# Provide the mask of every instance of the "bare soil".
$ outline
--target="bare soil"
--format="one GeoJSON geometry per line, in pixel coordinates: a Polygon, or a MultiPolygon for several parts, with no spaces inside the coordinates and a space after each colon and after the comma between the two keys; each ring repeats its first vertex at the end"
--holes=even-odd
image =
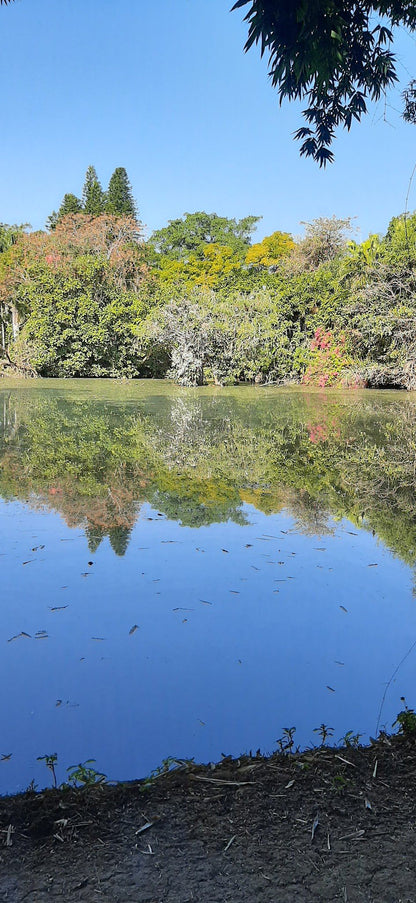
{"type": "Polygon", "coordinates": [[[370,747],[333,749],[322,748],[297,755],[228,759],[215,766],[185,766],[155,779],[149,787],[142,782],[75,790],[51,790],[0,799],[0,901],[40,903],[55,899],[71,903],[192,903],[312,903],[336,901],[359,903],[416,903],[416,744],[407,739],[383,737],[370,747]]]}

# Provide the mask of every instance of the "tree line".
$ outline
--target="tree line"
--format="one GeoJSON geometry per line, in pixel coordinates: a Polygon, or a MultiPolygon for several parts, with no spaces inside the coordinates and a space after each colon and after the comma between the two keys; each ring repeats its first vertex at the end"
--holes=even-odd
{"type": "Polygon", "coordinates": [[[98,216],[105,213],[118,216],[125,216],[137,219],[138,214],[136,204],[132,193],[132,189],[125,167],[117,167],[111,176],[107,190],[103,189],[94,166],[90,165],[87,169],[81,199],[72,193],[65,193],[58,211],[53,211],[46,223],[48,229],[54,229],[58,223],[66,216],[73,214],[84,213],[90,216],[98,216]]]}
{"type": "Polygon", "coordinates": [[[210,382],[220,385],[247,381],[261,384],[297,382],[309,385],[391,386],[413,389],[416,385],[416,214],[393,217],[385,235],[370,235],[364,242],[356,242],[351,219],[321,218],[305,224],[301,239],[279,228],[259,241],[254,240],[260,217],[252,215],[237,219],[203,211],[187,212],[145,239],[126,169],[116,168],[105,193],[92,166],[88,168],[81,200],[72,206],[68,194],[45,230],[31,232],[27,227],[0,225],[0,347],[3,371],[54,377],[172,377],[186,387],[210,382]]]}

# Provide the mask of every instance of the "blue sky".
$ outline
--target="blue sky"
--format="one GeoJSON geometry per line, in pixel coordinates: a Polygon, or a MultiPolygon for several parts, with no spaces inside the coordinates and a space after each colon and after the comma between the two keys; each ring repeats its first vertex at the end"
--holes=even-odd
{"type": "MultiPolygon", "coordinates": [[[[312,161],[301,159],[291,133],[301,123],[300,106],[280,107],[267,78],[267,65],[256,50],[243,54],[246,31],[241,11],[230,14],[231,0],[89,0],[19,0],[0,11],[1,140],[0,145],[0,222],[28,222],[40,229],[67,190],[80,195],[86,167],[93,162],[105,187],[115,166],[126,166],[148,232],[187,211],[205,210],[227,216],[262,215],[258,238],[277,229],[301,233],[300,221],[331,215],[355,217],[359,238],[385,229],[390,218],[404,209],[410,174],[416,161],[416,127],[404,124],[394,107],[400,107],[399,89],[372,109],[369,116],[349,134],[342,133],[335,144],[336,164],[321,172],[312,161]]],[[[397,47],[400,60],[398,72],[405,85],[413,71],[415,40],[401,33],[397,47]]],[[[410,209],[416,208],[416,180],[410,195],[410,209]]]]}

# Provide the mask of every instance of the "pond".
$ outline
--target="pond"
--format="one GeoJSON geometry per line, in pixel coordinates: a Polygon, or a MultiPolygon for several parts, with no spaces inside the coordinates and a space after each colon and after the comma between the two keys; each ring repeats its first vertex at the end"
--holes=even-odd
{"type": "Polygon", "coordinates": [[[93,757],[99,770],[115,781],[146,776],[168,756],[214,762],[222,755],[273,751],[287,729],[296,727],[295,744],[303,747],[320,742],[319,726],[325,723],[336,743],[350,730],[366,742],[382,728],[390,730],[403,702],[414,705],[416,680],[416,602],[414,593],[416,553],[416,396],[387,392],[329,392],[260,387],[184,390],[164,381],[2,381],[0,385],[0,494],[2,589],[0,628],[1,731],[0,794],[24,790],[33,780],[40,788],[51,781],[40,756],[57,753],[58,781],[64,781],[68,767],[93,757]]]}

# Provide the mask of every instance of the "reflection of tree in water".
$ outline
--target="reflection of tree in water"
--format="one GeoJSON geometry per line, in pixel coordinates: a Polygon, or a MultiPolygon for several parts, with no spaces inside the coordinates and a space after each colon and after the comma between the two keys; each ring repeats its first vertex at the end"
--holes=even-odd
{"type": "Polygon", "coordinates": [[[0,452],[2,452],[7,442],[13,439],[17,431],[18,427],[17,412],[15,407],[10,404],[11,398],[11,391],[7,392],[3,392],[1,397],[0,408],[0,452]]]}
{"type": "Polygon", "coordinates": [[[149,400],[125,403],[120,389],[116,401],[87,387],[81,399],[70,387],[55,395],[48,389],[9,390],[0,392],[0,491],[3,498],[17,498],[58,511],[70,526],[84,526],[91,555],[107,535],[116,554],[123,556],[143,501],[185,525],[198,526],[231,520],[245,524],[245,503],[269,514],[284,510],[292,515],[300,532],[321,535],[333,529],[328,519],[347,517],[358,526],[373,530],[410,565],[416,561],[416,405],[410,396],[350,395],[266,391],[163,393],[153,399],[149,383],[149,400]]]}
{"type": "Polygon", "coordinates": [[[135,430],[137,416],[131,412],[123,418],[121,428],[117,407],[103,405],[99,412],[95,403],[80,404],[77,399],[47,397],[36,393],[11,393],[9,405],[12,412],[0,427],[1,458],[0,489],[3,496],[29,499],[32,505],[42,505],[59,512],[69,527],[82,526],[85,530],[90,552],[95,552],[104,537],[109,536],[111,544],[117,554],[124,554],[142,502],[147,479],[140,465],[135,430]],[[17,423],[17,429],[10,430],[10,422],[17,423]]]}
{"type": "Polygon", "coordinates": [[[116,555],[120,556],[124,556],[129,544],[132,529],[120,527],[114,527],[109,529],[108,534],[111,546],[116,555]]]}
{"type": "Polygon", "coordinates": [[[205,453],[207,447],[217,443],[224,435],[228,424],[224,419],[215,417],[215,400],[210,399],[209,406],[204,398],[192,398],[180,397],[172,399],[169,415],[169,421],[155,430],[154,441],[156,438],[165,465],[179,469],[196,467],[200,461],[201,455],[205,453]]]}
{"type": "Polygon", "coordinates": [[[240,525],[247,524],[247,519],[240,507],[241,503],[237,492],[234,506],[230,497],[212,499],[208,502],[199,501],[197,492],[189,493],[176,490],[168,491],[157,491],[148,498],[152,505],[162,511],[168,519],[178,521],[184,526],[199,527],[214,523],[222,523],[228,520],[240,525]]]}
{"type": "Polygon", "coordinates": [[[288,494],[286,508],[294,520],[296,530],[302,534],[316,536],[333,535],[335,532],[335,526],[331,520],[331,514],[329,510],[323,506],[319,499],[314,499],[306,492],[301,490],[297,493],[293,491],[288,494]]]}
{"type": "Polygon", "coordinates": [[[105,535],[104,529],[93,524],[88,523],[85,527],[85,532],[87,540],[89,552],[92,554],[94,554],[100,545],[105,535]]]}

